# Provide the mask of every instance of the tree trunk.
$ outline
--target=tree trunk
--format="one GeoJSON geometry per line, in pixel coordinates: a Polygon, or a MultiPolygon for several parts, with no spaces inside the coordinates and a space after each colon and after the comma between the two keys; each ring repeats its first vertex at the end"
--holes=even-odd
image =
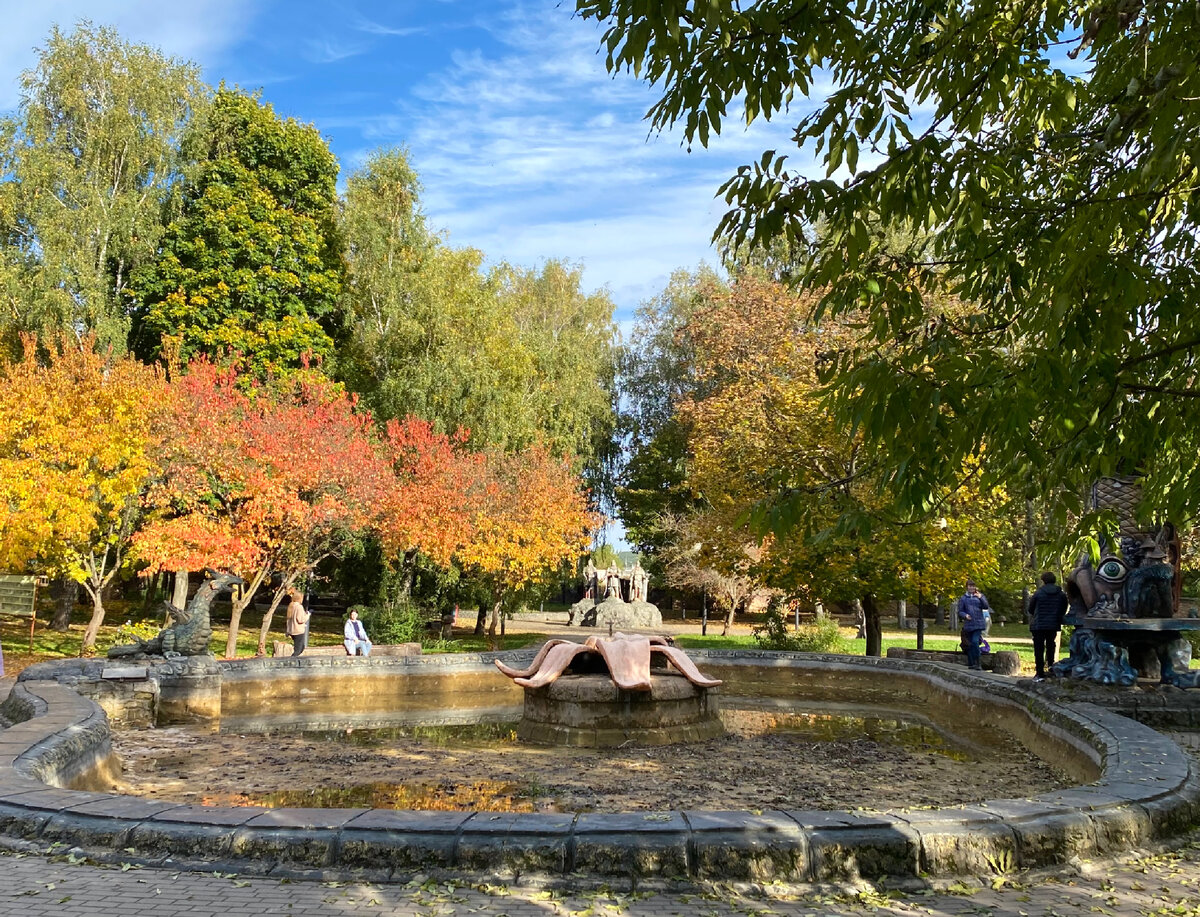
{"type": "Polygon", "coordinates": [[[502,601],[498,598],[493,605],[491,613],[491,617],[488,629],[488,636],[494,638],[498,630],[502,605],[502,601]]]}
{"type": "Polygon", "coordinates": [[[237,653],[237,638],[240,625],[240,619],[243,611],[253,594],[235,588],[232,604],[232,610],[225,655],[229,659],[235,658],[237,653]]]}
{"type": "Polygon", "coordinates": [[[882,655],[882,633],[880,612],[873,593],[868,592],[863,594],[862,601],[866,639],[866,646],[865,655],[878,657],[882,655]]]}
{"type": "Polygon", "coordinates": [[[257,656],[266,656],[266,641],[271,627],[273,616],[281,601],[291,588],[293,584],[291,580],[285,580],[277,590],[273,596],[269,610],[264,617],[261,625],[257,650],[257,656]]]}
{"type": "Polygon", "coordinates": [[[185,570],[179,570],[174,572],[174,589],[171,604],[180,609],[185,609],[188,596],[188,584],[189,571],[185,570]]]}
{"type": "Polygon", "coordinates": [[[900,598],[898,601],[898,612],[897,616],[898,620],[898,626],[901,631],[907,628],[907,602],[905,598],[900,598]]]}
{"type": "Polygon", "coordinates": [[[95,645],[99,629],[103,622],[105,614],[102,596],[102,589],[88,590],[93,600],[93,612],[84,634],[81,654],[88,655],[95,650],[95,645]]]}
{"type": "Polygon", "coordinates": [[[417,552],[415,549],[405,552],[402,564],[401,585],[400,591],[402,597],[407,598],[411,595],[415,579],[415,572],[417,552]]]}
{"type": "Polygon", "coordinates": [[[481,636],[485,634],[485,630],[487,617],[487,606],[482,602],[480,602],[478,612],[476,625],[473,632],[477,636],[481,636]]]}
{"type": "Polygon", "coordinates": [[[147,581],[145,595],[143,601],[143,615],[147,614],[152,606],[158,592],[159,581],[161,577],[161,573],[153,573],[147,581]]]}
{"type": "Polygon", "coordinates": [[[53,630],[60,632],[67,632],[70,627],[72,613],[79,596],[79,583],[67,576],[62,576],[57,579],[54,593],[56,602],[55,611],[50,625],[53,630]]]}
{"type": "Polygon", "coordinates": [[[728,636],[738,609],[738,603],[731,600],[728,611],[724,618],[722,636],[728,636]]]}

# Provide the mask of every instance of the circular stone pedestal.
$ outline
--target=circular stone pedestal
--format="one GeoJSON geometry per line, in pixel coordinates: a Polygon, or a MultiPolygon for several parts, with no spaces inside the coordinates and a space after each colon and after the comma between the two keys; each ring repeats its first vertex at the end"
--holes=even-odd
{"type": "Polygon", "coordinates": [[[525,689],[523,717],[517,728],[517,736],[524,741],[542,744],[581,747],[613,747],[628,743],[655,745],[700,741],[723,734],[716,689],[699,688],[682,676],[659,674],[651,675],[651,691],[625,691],[618,688],[608,675],[566,675],[542,688],[525,689]]]}

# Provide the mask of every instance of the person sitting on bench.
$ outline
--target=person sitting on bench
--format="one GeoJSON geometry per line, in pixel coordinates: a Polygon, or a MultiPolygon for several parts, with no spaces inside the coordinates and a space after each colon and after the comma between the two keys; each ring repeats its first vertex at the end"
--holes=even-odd
{"type": "Polygon", "coordinates": [[[351,610],[344,628],[344,643],[347,653],[352,656],[360,654],[365,657],[369,656],[372,644],[368,637],[362,624],[358,619],[358,614],[357,610],[351,610]]]}

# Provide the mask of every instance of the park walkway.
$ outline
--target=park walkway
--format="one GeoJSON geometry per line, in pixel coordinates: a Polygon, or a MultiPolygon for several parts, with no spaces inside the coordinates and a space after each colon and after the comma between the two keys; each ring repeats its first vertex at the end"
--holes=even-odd
{"type": "Polygon", "coordinates": [[[1168,851],[1134,854],[1117,861],[1079,862],[1057,870],[1012,875],[983,882],[969,879],[937,882],[933,887],[886,891],[872,889],[795,887],[737,888],[708,884],[681,890],[599,891],[574,892],[435,882],[416,879],[405,886],[270,879],[225,873],[189,873],[160,869],[89,865],[66,857],[53,858],[0,851],[0,917],[255,917],[274,914],[295,917],[338,917],[350,914],[413,917],[446,917],[475,914],[503,917],[835,917],[842,915],[996,915],[1000,917],[1066,917],[1077,915],[1200,916],[1200,834],[1199,830],[1168,851]]]}

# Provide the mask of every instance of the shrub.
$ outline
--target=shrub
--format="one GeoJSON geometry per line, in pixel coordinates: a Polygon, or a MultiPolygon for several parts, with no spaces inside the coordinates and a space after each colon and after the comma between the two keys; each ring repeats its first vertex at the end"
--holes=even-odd
{"type": "Polygon", "coordinates": [[[773,601],[764,613],[762,623],[754,628],[754,638],[761,648],[771,650],[830,653],[844,653],[849,651],[850,645],[842,633],[836,620],[828,617],[818,618],[814,623],[801,625],[798,630],[792,631],[778,605],[773,601]]]}
{"type": "Polygon", "coordinates": [[[417,642],[422,638],[424,617],[419,607],[411,601],[400,600],[381,607],[354,606],[349,610],[356,610],[370,639],[376,644],[394,644],[412,642],[417,642]]]}

